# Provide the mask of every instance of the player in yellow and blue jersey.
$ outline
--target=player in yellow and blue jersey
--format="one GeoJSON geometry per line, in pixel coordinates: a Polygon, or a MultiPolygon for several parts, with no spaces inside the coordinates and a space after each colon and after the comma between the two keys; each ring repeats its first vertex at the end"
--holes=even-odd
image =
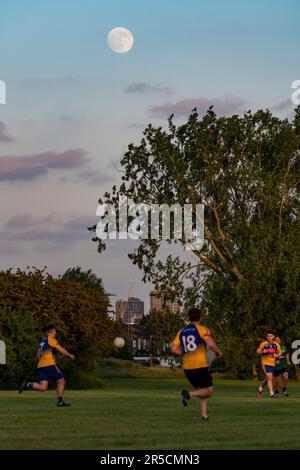
{"type": "Polygon", "coordinates": [[[49,325],[46,330],[46,334],[41,341],[38,353],[39,362],[37,367],[39,382],[28,383],[27,380],[23,380],[19,389],[19,394],[26,390],[33,390],[42,392],[48,390],[49,381],[52,381],[56,382],[57,390],[57,406],[71,406],[65,403],[64,398],[65,379],[63,374],[56,365],[56,356],[57,352],[61,353],[64,356],[69,357],[72,361],[76,358],[59,344],[56,339],[57,331],[55,325],[49,325]]]}
{"type": "Polygon", "coordinates": [[[173,353],[183,356],[183,368],[186,377],[195,390],[190,391],[186,390],[182,390],[182,404],[186,406],[190,398],[196,397],[200,399],[202,420],[208,420],[207,409],[207,400],[213,395],[213,387],[212,378],[208,368],[206,352],[208,347],[220,358],[222,354],[217,347],[212,338],[209,329],[200,324],[201,318],[201,310],[197,308],[193,308],[188,311],[189,323],[183,329],[178,332],[172,344],[171,349],[173,353]]]}
{"type": "Polygon", "coordinates": [[[270,396],[272,398],[276,397],[273,390],[273,381],[276,359],[281,355],[281,349],[280,344],[274,341],[275,336],[270,330],[266,335],[266,340],[261,343],[257,349],[257,353],[261,356],[262,366],[265,375],[264,379],[260,385],[257,390],[257,396],[261,397],[264,386],[267,384],[269,390],[270,396]]]}

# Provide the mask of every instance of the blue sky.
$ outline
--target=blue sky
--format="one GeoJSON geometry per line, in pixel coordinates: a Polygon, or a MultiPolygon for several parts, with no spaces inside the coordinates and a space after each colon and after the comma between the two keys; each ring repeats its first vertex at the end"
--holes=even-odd
{"type": "Polygon", "coordinates": [[[293,107],[289,105],[291,81],[300,78],[299,54],[300,34],[300,3],[295,0],[254,0],[250,2],[233,0],[151,0],[84,0],[2,0],[0,8],[0,78],[7,84],[7,105],[0,105],[0,176],[1,225],[0,248],[3,266],[48,265],[50,271],[57,273],[74,264],[90,267],[103,276],[107,289],[121,296],[126,295],[128,282],[115,273],[121,264],[130,276],[136,276],[136,295],[146,296],[149,289],[138,282],[140,274],[129,265],[124,250],[120,248],[101,258],[96,254],[94,245],[80,233],[80,225],[94,216],[98,197],[119,177],[113,165],[121,156],[129,142],[138,140],[146,123],[162,124],[170,111],[182,119],[194,104],[204,107],[213,102],[219,110],[229,113],[279,105],[282,114],[290,115],[293,107]],[[107,33],[116,26],[126,27],[134,34],[134,48],[126,55],[115,54],[107,46],[107,33]],[[20,171],[26,170],[26,177],[1,179],[1,164],[6,165],[12,164],[24,164],[20,171]],[[66,166],[44,168],[43,161],[61,158],[66,166]],[[78,229],[78,236],[66,245],[67,231],[73,223],[78,229]],[[32,154],[40,166],[37,174],[31,174],[28,168],[32,154]],[[142,83],[144,92],[128,93],[127,88],[142,83]],[[72,149],[82,149],[74,164],[72,149]]]}

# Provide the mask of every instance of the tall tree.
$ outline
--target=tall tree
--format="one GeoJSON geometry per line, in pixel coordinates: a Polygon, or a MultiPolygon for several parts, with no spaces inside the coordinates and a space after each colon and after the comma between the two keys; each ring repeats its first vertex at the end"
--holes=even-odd
{"type": "MultiPolygon", "coordinates": [[[[113,187],[111,192],[105,194],[103,202],[116,205],[122,195],[137,203],[142,202],[149,204],[192,204],[195,212],[196,204],[205,204],[204,232],[205,242],[201,250],[193,248],[195,263],[170,256],[165,263],[158,258],[162,240],[141,240],[136,251],[129,256],[133,263],[144,271],[144,281],[152,281],[161,290],[168,289],[177,293],[184,288],[183,278],[195,287],[187,293],[197,298],[196,287],[201,284],[202,299],[210,308],[208,319],[218,331],[220,338],[232,337],[231,350],[233,358],[237,340],[242,334],[249,342],[249,346],[244,347],[246,358],[253,354],[254,344],[268,326],[282,330],[290,340],[299,334],[300,304],[300,260],[299,256],[300,236],[299,218],[300,148],[300,107],[296,110],[293,122],[276,117],[268,111],[247,112],[243,116],[217,117],[212,108],[200,119],[195,109],[184,124],[176,126],[171,115],[167,130],[148,125],[139,145],[130,144],[121,161],[124,172],[121,185],[113,187]]],[[[100,252],[106,247],[103,241],[95,238],[100,252]]],[[[183,246],[187,240],[183,236],[179,243],[183,246]]]]}

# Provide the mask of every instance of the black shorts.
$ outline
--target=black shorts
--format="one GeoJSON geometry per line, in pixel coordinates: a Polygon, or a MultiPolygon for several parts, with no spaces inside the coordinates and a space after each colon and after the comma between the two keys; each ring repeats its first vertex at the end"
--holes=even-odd
{"type": "Polygon", "coordinates": [[[288,368],[286,367],[282,367],[284,368],[276,369],[275,367],[274,373],[274,377],[278,377],[284,373],[288,372],[288,368]]]}
{"type": "Polygon", "coordinates": [[[195,389],[211,387],[213,385],[212,378],[212,377],[207,367],[202,367],[204,368],[192,369],[185,369],[184,372],[186,377],[191,384],[195,389]]]}

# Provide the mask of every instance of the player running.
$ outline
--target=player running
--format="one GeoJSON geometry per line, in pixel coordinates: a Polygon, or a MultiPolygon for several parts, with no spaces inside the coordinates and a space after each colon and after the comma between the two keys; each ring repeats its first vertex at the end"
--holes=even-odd
{"type": "Polygon", "coordinates": [[[181,392],[183,405],[187,406],[189,399],[195,397],[200,399],[201,411],[202,420],[208,420],[207,409],[207,400],[213,395],[213,387],[212,378],[208,368],[206,352],[208,346],[217,356],[221,358],[222,354],[212,339],[209,329],[200,324],[201,316],[201,311],[197,308],[193,308],[189,310],[188,315],[190,322],[181,330],[177,334],[172,344],[171,349],[173,353],[183,356],[183,368],[186,377],[195,389],[191,391],[185,390],[181,392]]]}
{"type": "Polygon", "coordinates": [[[71,406],[64,402],[64,396],[65,380],[63,374],[56,365],[56,353],[58,352],[74,361],[75,357],[71,354],[59,344],[56,338],[57,331],[55,325],[49,325],[46,331],[46,336],[42,339],[38,353],[39,362],[37,368],[39,378],[39,382],[28,383],[26,379],[22,381],[19,390],[19,394],[26,390],[33,390],[42,392],[47,391],[50,380],[55,381],[57,386],[57,406],[62,407],[71,406]]]}
{"type": "Polygon", "coordinates": [[[275,395],[279,397],[279,383],[281,377],[282,383],[282,392],[285,397],[289,396],[289,393],[287,392],[288,376],[288,368],[290,365],[290,361],[289,354],[285,345],[281,344],[281,340],[278,335],[274,340],[280,345],[281,351],[281,355],[276,359],[275,366],[274,375],[275,395]]]}
{"type": "Polygon", "coordinates": [[[273,390],[273,380],[275,365],[275,361],[277,357],[281,354],[281,349],[280,344],[274,341],[275,336],[270,330],[266,335],[266,341],[264,341],[258,346],[257,352],[261,357],[262,363],[262,367],[265,375],[264,379],[260,385],[257,390],[257,396],[261,397],[264,386],[267,384],[269,391],[271,399],[276,397],[273,390]]]}

